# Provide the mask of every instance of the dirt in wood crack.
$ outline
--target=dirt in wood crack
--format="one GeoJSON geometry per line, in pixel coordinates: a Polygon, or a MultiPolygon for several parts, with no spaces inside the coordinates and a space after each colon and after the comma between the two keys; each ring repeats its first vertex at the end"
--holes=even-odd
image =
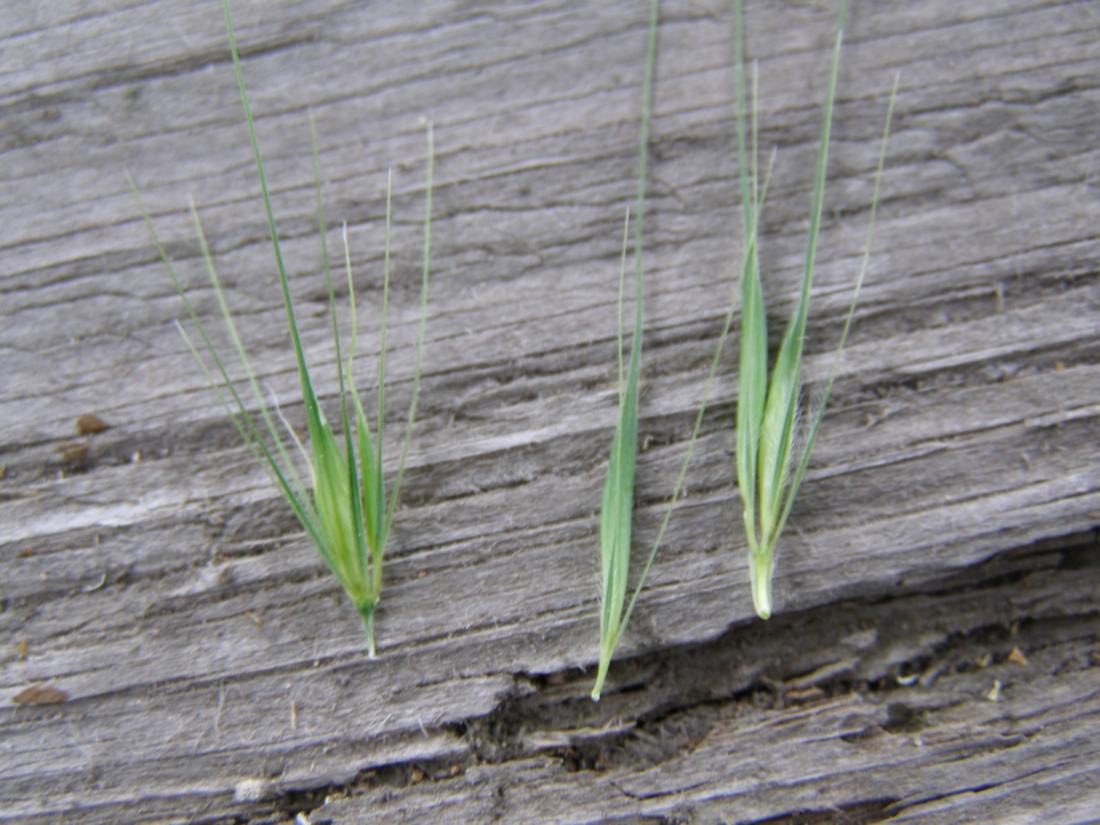
{"type": "Polygon", "coordinates": [[[881,821],[889,817],[889,810],[897,801],[892,799],[875,799],[826,810],[796,812],[789,815],[756,821],[755,825],[816,825],[863,825],[881,821]]]}

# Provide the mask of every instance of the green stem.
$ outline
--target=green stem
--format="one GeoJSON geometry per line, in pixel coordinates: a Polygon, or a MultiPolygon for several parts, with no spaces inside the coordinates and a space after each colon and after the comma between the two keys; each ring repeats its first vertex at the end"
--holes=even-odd
{"type": "Polygon", "coordinates": [[[769,619],[772,612],[772,555],[770,551],[750,552],[751,586],[754,606],[758,615],[761,619],[769,619]]]}
{"type": "Polygon", "coordinates": [[[592,701],[600,701],[603,686],[608,672],[612,657],[614,644],[617,640],[617,638],[612,641],[611,649],[607,649],[601,650],[596,678],[591,694],[592,701]]]}
{"type": "Polygon", "coordinates": [[[367,639],[368,651],[368,657],[374,659],[376,654],[374,626],[374,614],[377,602],[370,602],[357,605],[358,612],[359,612],[363,629],[367,639]]]}

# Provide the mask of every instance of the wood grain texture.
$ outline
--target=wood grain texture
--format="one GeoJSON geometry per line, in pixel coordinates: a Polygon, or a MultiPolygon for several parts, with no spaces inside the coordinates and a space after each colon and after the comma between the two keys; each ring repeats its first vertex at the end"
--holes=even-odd
{"type": "MultiPolygon", "coordinates": [[[[308,355],[330,402],[336,374],[313,230],[308,110],[319,124],[331,244],[348,221],[365,328],[362,364],[375,352],[385,170],[394,163],[396,217],[388,414],[396,426],[409,396],[415,328],[425,116],[434,121],[438,154],[433,276],[420,417],[386,571],[377,660],[367,661],[356,616],[204,384],[172,322],[182,309],[147,240],[124,176],[133,173],[204,317],[217,318],[184,206],[197,202],[254,364],[293,421],[303,416],[217,3],[165,0],[17,4],[0,21],[0,467],[0,822],[281,822],[304,812],[315,822],[1035,822],[1087,822],[1100,808],[1097,525],[1100,521],[1100,188],[1100,19],[1092,2],[854,2],[843,60],[805,371],[812,388],[827,375],[858,263],[886,94],[895,71],[902,77],[873,263],[830,407],[777,564],[775,619],[753,621],[731,460],[736,353],[728,348],[680,506],[599,705],[586,700],[598,645],[596,507],[616,411],[614,337],[619,233],[632,182],[646,9],[643,2],[235,3],[234,16],[308,355]],[[108,429],[78,433],[82,415],[97,415],[108,429]],[[21,694],[67,698],[43,704],[12,701],[21,694]]],[[[643,544],[663,513],[734,282],[738,251],[729,9],[717,0],[662,3],[646,248],[647,296],[636,533],[643,544]]],[[[832,22],[830,3],[750,2],[749,57],[760,62],[762,146],[780,148],[761,239],[769,305],[779,320],[794,303],[832,22]]]]}

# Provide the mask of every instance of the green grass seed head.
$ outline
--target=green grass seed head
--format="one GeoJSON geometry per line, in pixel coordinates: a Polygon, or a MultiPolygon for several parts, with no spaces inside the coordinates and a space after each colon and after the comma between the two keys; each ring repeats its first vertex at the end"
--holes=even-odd
{"type": "MultiPolygon", "coordinates": [[[[601,512],[601,634],[599,660],[596,678],[591,694],[593,700],[599,701],[615,649],[633,614],[684,487],[687,471],[692,459],[736,306],[731,301],[707,375],[702,400],[695,416],[686,453],[681,463],[671,496],[629,601],[626,597],[629,568],[637,428],[638,386],[640,367],[642,310],[641,249],[645,199],[646,166],[659,3],[651,0],[639,141],[638,185],[634,241],[635,255],[635,320],[629,369],[623,370],[622,310],[630,216],[628,212],[624,231],[619,285],[617,349],[620,413],[611,449],[601,512]]],[[[755,227],[751,227],[746,248],[750,254],[755,251],[755,227]]]]}
{"type": "Polygon", "coordinates": [[[625,610],[630,562],[638,419],[638,404],[644,307],[642,250],[653,78],[655,64],[659,0],[650,0],[640,122],[634,232],[634,315],[629,362],[624,376],[622,330],[623,299],[630,220],[629,209],[625,220],[620,270],[617,333],[617,353],[619,381],[619,413],[611,447],[601,501],[600,528],[601,591],[599,660],[596,680],[591,695],[594,700],[599,700],[612,656],[628,620],[634,602],[625,610]]]}
{"type": "Polygon", "coordinates": [[[308,488],[291,459],[279,428],[267,403],[248,358],[214,266],[196,209],[192,208],[197,237],[225,326],[246,376],[252,401],[246,402],[191,303],[133,182],[132,186],[153,243],[183,301],[199,342],[198,346],[181,326],[187,345],[228,412],[239,433],[270,476],[360,615],[371,657],[375,654],[374,614],[381,595],[383,555],[405,468],[419,396],[430,267],[431,194],[433,185],[434,141],[430,123],[427,129],[427,164],[419,316],[412,392],[397,471],[388,493],[383,478],[383,403],[390,268],[389,242],[391,221],[392,173],[387,181],[383,296],[377,376],[376,430],[373,434],[355,385],[352,369],[357,342],[355,292],[345,225],[343,234],[345,264],[352,320],[351,346],[344,360],[336,315],[334,289],[327,246],[316,129],[310,118],[316,191],[316,218],[337,363],[339,416],[342,437],[338,437],[322,412],[302,345],[255,129],[227,1],[223,0],[225,23],[236,80],[253,155],[306,416],[309,447],[302,445],[289,425],[285,427],[310,468],[308,488]]]}
{"type": "Polygon", "coordinates": [[[742,270],[742,324],[736,447],[736,468],[749,550],[750,575],[754,605],[759,616],[766,619],[772,612],[772,579],[775,549],[801,483],[835,376],[867,268],[890,123],[897,86],[897,77],[890,100],[877,168],[866,242],[856,286],[822,400],[804,436],[800,438],[802,382],[801,365],[823,203],[832,119],[846,11],[845,3],[841,5],[822,116],[802,277],[798,299],[770,374],[767,365],[766,321],[756,247],[763,198],[757,198],[757,128],[755,82],[752,115],[752,160],[746,152],[743,1],[736,0],[734,22],[738,153],[745,242],[742,270]]]}

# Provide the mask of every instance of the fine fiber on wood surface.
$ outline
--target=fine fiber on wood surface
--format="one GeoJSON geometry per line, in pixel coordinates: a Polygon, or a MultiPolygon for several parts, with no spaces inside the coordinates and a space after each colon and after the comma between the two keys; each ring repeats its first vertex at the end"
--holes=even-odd
{"type": "MultiPolygon", "coordinates": [[[[636,187],[637,131],[647,3],[233,3],[234,21],[305,351],[318,388],[336,388],[338,372],[315,228],[309,118],[316,118],[330,249],[347,221],[365,366],[377,355],[387,168],[394,168],[384,452],[395,460],[412,391],[419,309],[424,118],[435,124],[432,277],[417,424],[388,545],[376,660],[368,659],[358,618],[209,389],[174,326],[182,307],[147,237],[125,177],[132,174],[205,324],[220,317],[185,207],[193,197],[258,380],[294,427],[306,423],[218,3],[147,2],[16,4],[0,23],[7,69],[0,77],[0,582],[0,822],[445,822],[1034,821],[1085,822],[1100,809],[1100,626],[1100,280],[1100,20],[1090,2],[852,2],[848,11],[802,373],[811,409],[830,370],[860,261],[885,105],[895,70],[900,81],[869,272],[809,466],[778,550],[772,619],[754,619],[733,457],[738,352],[727,345],[678,505],[596,704],[588,700],[598,655],[598,508],[619,399],[615,326],[623,212],[636,187]]],[[[645,218],[645,315],[633,529],[636,572],[665,512],[729,302],[739,295],[739,209],[731,5],[723,0],[661,2],[645,218]]],[[[779,148],[759,231],[769,329],[781,330],[797,299],[822,95],[835,32],[834,4],[757,1],[745,6],[747,60],[758,61],[761,157],[779,148]]],[[[335,390],[319,399],[329,421],[340,420],[335,390]]]]}

